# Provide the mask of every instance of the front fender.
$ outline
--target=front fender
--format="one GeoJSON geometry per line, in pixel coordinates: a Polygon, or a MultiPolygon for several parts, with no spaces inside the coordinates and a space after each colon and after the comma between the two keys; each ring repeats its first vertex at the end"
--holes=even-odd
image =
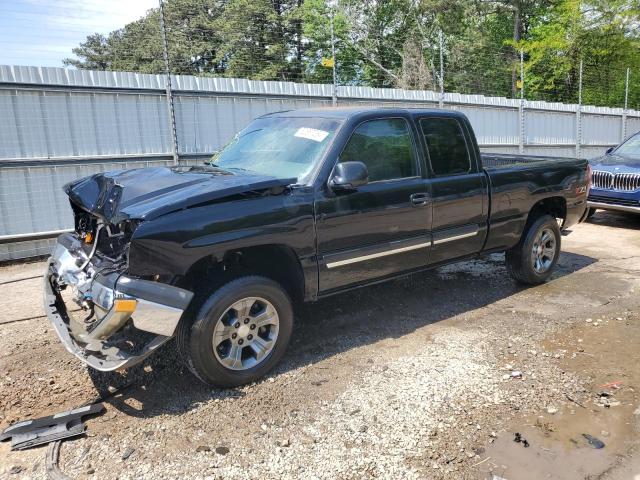
{"type": "Polygon", "coordinates": [[[205,258],[222,259],[227,252],[237,249],[266,245],[283,245],[291,248],[299,259],[315,256],[315,240],[312,201],[306,193],[252,198],[186,209],[141,224],[135,232],[131,242],[129,256],[129,273],[136,276],[163,275],[173,276],[186,275],[196,263],[205,258]]]}

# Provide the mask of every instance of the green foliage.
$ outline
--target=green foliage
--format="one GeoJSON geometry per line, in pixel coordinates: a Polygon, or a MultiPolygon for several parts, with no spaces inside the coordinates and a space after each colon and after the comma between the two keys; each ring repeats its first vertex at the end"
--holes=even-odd
{"type": "Polygon", "coordinates": [[[69,58],[62,61],[64,65],[79,68],[95,70],[107,70],[111,65],[111,47],[106,37],[98,32],[87,37],[86,41],[79,46],[72,49],[72,52],[80,59],[75,59],[69,58]]]}
{"type": "MultiPolygon", "coordinates": [[[[564,0],[554,5],[545,15],[536,19],[529,36],[520,43],[527,55],[526,67],[527,93],[528,98],[567,102],[578,101],[579,72],[580,60],[583,60],[583,103],[601,105],[622,106],[624,101],[624,87],[627,68],[635,69],[635,76],[640,74],[637,68],[640,63],[640,39],[638,35],[639,10],[637,2],[617,0],[596,0],[592,1],[564,0]]],[[[639,105],[640,93],[635,80],[630,95],[631,105],[639,105]]]]}
{"type": "Polygon", "coordinates": [[[216,23],[217,31],[221,39],[218,58],[222,65],[226,76],[264,80],[293,80],[300,79],[304,47],[302,41],[302,26],[298,13],[299,4],[303,2],[293,1],[261,0],[229,0],[222,15],[216,23]]]}
{"type": "MultiPolygon", "coordinates": [[[[264,80],[284,80],[314,83],[332,83],[333,70],[321,64],[332,57],[331,24],[333,20],[337,77],[339,84],[438,90],[440,79],[440,54],[444,61],[444,86],[447,91],[514,97],[519,97],[520,49],[525,53],[525,98],[553,101],[576,102],[578,97],[579,64],[583,61],[583,103],[617,106],[623,105],[626,69],[632,68],[629,107],[640,107],[640,37],[640,0],[331,0],[331,7],[326,0],[165,0],[165,16],[171,73],[223,76],[264,80]],[[440,31],[444,39],[441,53],[440,31]]],[[[77,58],[65,59],[64,64],[78,68],[159,73],[164,71],[163,52],[158,9],[151,9],[143,18],[107,35],[93,34],[72,51],[77,58]]]]}

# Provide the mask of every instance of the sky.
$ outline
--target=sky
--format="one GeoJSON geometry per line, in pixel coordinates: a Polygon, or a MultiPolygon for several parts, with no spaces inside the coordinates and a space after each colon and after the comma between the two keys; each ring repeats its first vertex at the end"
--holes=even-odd
{"type": "Polygon", "coordinates": [[[158,0],[0,0],[0,65],[18,65],[63,67],[62,60],[73,55],[71,50],[86,38],[90,34],[97,32],[105,34],[143,16],[147,10],[158,6],[158,0]]]}

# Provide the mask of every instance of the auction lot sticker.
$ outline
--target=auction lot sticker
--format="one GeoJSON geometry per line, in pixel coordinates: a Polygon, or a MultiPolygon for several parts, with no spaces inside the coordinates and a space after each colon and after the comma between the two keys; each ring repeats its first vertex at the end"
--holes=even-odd
{"type": "Polygon", "coordinates": [[[311,128],[306,127],[302,127],[297,130],[294,136],[311,140],[318,142],[322,142],[327,136],[329,132],[322,130],[311,128]]]}

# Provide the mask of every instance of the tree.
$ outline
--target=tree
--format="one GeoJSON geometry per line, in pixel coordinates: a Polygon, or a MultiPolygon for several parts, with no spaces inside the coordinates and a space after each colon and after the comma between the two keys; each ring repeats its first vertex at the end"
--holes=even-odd
{"type": "MultiPolygon", "coordinates": [[[[531,30],[529,37],[521,43],[527,54],[526,68],[527,92],[534,98],[556,101],[577,102],[580,60],[584,62],[583,85],[583,101],[587,103],[616,106],[621,106],[624,96],[625,68],[640,64],[640,43],[636,26],[639,12],[632,2],[619,0],[582,2],[578,0],[561,0],[543,18],[538,18],[531,30]]],[[[637,102],[637,92],[633,90],[631,99],[637,102]]]]}
{"type": "Polygon", "coordinates": [[[348,41],[346,41],[348,28],[346,16],[338,4],[336,8],[331,9],[325,0],[306,0],[299,9],[299,15],[302,19],[303,29],[302,34],[306,46],[303,55],[303,69],[305,81],[312,83],[332,83],[332,69],[322,65],[323,59],[332,59],[331,30],[331,16],[333,15],[337,75],[339,83],[355,85],[361,84],[362,58],[348,41]]]}
{"type": "MultiPolygon", "coordinates": [[[[169,47],[170,66],[172,73],[187,74],[217,74],[223,71],[220,63],[217,59],[219,46],[221,41],[217,34],[217,20],[224,10],[224,5],[214,0],[172,0],[165,3],[165,22],[169,47]]],[[[110,33],[107,37],[99,34],[90,35],[79,47],[72,50],[79,59],[65,59],[64,64],[85,69],[115,70],[148,73],[164,73],[163,50],[158,9],[150,9],[144,17],[110,33]]]]}
{"type": "Polygon", "coordinates": [[[263,0],[230,0],[224,9],[224,13],[215,24],[221,38],[217,59],[223,65],[226,76],[265,80],[301,80],[304,48],[299,12],[301,1],[263,0]]]}
{"type": "MultiPolygon", "coordinates": [[[[224,73],[224,67],[218,58],[221,45],[223,40],[219,32],[218,23],[225,10],[223,2],[212,0],[172,0],[165,3],[165,19],[171,71],[180,74],[219,74],[224,73]]],[[[154,19],[154,25],[159,25],[159,18],[154,19]]]]}
{"type": "Polygon", "coordinates": [[[105,36],[98,33],[87,36],[89,37],[77,47],[73,48],[72,51],[79,59],[67,58],[62,61],[65,66],[72,66],[80,69],[103,70],[109,69],[111,62],[110,46],[105,36]]]}
{"type": "MultiPolygon", "coordinates": [[[[323,60],[332,57],[330,26],[333,15],[336,46],[336,67],[339,84],[438,90],[441,52],[443,59],[445,91],[518,97],[519,51],[525,52],[525,91],[527,98],[571,102],[576,101],[580,59],[584,62],[584,102],[616,106],[623,103],[626,68],[640,65],[640,0],[334,0],[330,9],[327,0],[165,0],[165,18],[171,71],[175,73],[235,77],[262,80],[281,80],[332,83],[332,69],[323,66],[323,60]],[[439,40],[441,33],[444,39],[442,49],[439,40]]],[[[156,73],[164,72],[163,51],[158,9],[150,9],[144,17],[106,35],[93,34],[72,51],[78,57],[65,59],[64,64],[78,68],[156,73]]],[[[631,72],[630,105],[637,106],[640,101],[640,72],[631,72]]]]}

